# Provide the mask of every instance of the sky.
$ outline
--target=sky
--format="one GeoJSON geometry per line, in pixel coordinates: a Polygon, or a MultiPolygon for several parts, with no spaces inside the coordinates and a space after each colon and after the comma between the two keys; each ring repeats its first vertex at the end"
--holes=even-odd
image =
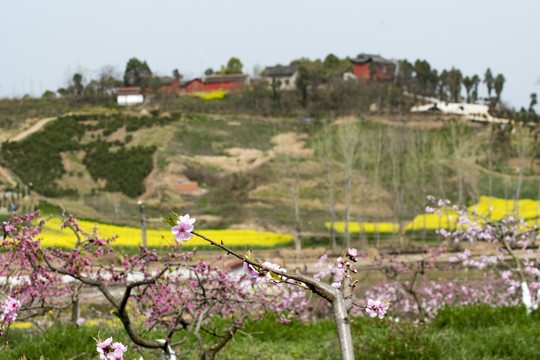
{"type": "MultiPolygon", "coordinates": [[[[40,96],[45,90],[55,90],[66,85],[75,72],[81,72],[86,80],[94,79],[104,66],[113,66],[121,76],[128,60],[133,57],[146,61],[155,75],[169,75],[176,67],[187,79],[199,76],[208,68],[218,69],[232,57],[238,57],[244,65],[244,72],[252,74],[256,68],[287,63],[301,57],[324,59],[330,52],[341,58],[362,53],[378,54],[389,59],[426,60],[439,71],[456,67],[466,76],[476,74],[482,78],[488,66],[494,75],[502,73],[506,79],[502,95],[503,102],[512,107],[529,106],[531,92],[540,93],[540,1],[536,0],[379,0],[375,1],[357,0],[232,0],[228,1],[208,0],[191,1],[175,0],[91,0],[20,0],[3,2],[0,6],[0,97],[40,96]]],[[[485,96],[487,92],[483,83],[480,88],[480,96],[485,96]]]]}

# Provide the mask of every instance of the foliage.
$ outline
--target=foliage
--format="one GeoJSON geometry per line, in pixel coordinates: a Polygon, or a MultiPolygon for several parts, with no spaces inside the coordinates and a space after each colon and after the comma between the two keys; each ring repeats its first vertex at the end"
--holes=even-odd
{"type": "Polygon", "coordinates": [[[147,86],[149,86],[152,75],[152,73],[146,61],[141,61],[136,58],[132,58],[127,62],[124,74],[124,86],[135,86],[143,88],[143,92],[147,86]]]}
{"type": "Polygon", "coordinates": [[[131,197],[141,195],[145,189],[143,182],[144,178],[152,171],[153,165],[152,156],[156,149],[155,147],[151,147],[135,146],[128,149],[121,147],[116,151],[111,150],[112,144],[101,141],[97,141],[87,145],[87,150],[83,162],[94,180],[101,179],[106,180],[105,190],[110,191],[120,191],[131,197]]]}
{"type": "Polygon", "coordinates": [[[221,69],[220,74],[232,75],[233,74],[242,74],[242,70],[243,66],[242,62],[239,59],[235,57],[231,57],[227,63],[227,65],[221,69]]]}
{"type": "Polygon", "coordinates": [[[28,137],[18,142],[5,142],[2,146],[2,154],[4,159],[16,174],[17,172],[25,184],[32,183],[35,190],[47,196],[73,195],[74,191],[69,189],[64,190],[59,188],[54,181],[63,175],[65,171],[62,163],[61,152],[76,150],[79,146],[77,140],[81,138],[84,133],[84,126],[72,118],[61,118],[58,120],[47,124],[43,130],[28,137]]]}
{"type": "Polygon", "coordinates": [[[152,158],[155,148],[151,147],[137,147],[125,148],[121,142],[108,142],[100,140],[83,144],[82,139],[85,132],[102,130],[104,136],[110,135],[120,128],[125,126],[127,131],[135,131],[144,127],[163,126],[180,118],[180,113],[175,113],[169,117],[157,116],[125,116],[121,114],[77,114],[64,116],[48,123],[42,130],[31,135],[18,142],[4,142],[1,151],[4,160],[11,169],[22,179],[25,184],[32,184],[32,189],[43,195],[53,197],[78,195],[76,190],[68,188],[64,189],[59,187],[56,182],[66,173],[62,160],[62,154],[83,150],[87,151],[83,162],[94,179],[104,178],[107,182],[106,190],[123,192],[129,196],[136,196],[144,192],[142,181],[153,168],[152,158]],[[117,151],[111,151],[111,148],[121,146],[117,151]]]}

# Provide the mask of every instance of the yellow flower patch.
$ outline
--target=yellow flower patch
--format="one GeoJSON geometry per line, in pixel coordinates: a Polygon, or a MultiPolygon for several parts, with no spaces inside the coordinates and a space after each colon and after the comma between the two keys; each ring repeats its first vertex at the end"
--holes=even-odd
{"type": "Polygon", "coordinates": [[[226,92],[221,89],[219,89],[219,90],[211,92],[202,92],[194,93],[194,95],[208,101],[213,100],[220,100],[224,98],[226,94],[226,92]]]}
{"type": "Polygon", "coordinates": [[[425,229],[428,230],[433,230],[442,229],[453,230],[456,228],[457,214],[456,212],[449,210],[443,212],[440,214],[422,214],[415,217],[413,221],[408,224],[405,228],[406,231],[417,231],[425,229]]]}
{"type": "Polygon", "coordinates": [[[10,325],[10,327],[14,328],[25,329],[32,327],[34,325],[30,322],[15,322],[10,325]]]}
{"type": "Polygon", "coordinates": [[[537,217],[540,212],[540,204],[538,201],[527,199],[519,200],[517,204],[517,209],[515,208],[516,204],[514,200],[508,200],[491,197],[485,196],[481,196],[479,203],[468,208],[472,211],[476,208],[476,212],[488,218],[490,212],[489,208],[491,207],[491,220],[499,220],[503,218],[507,215],[513,214],[517,210],[518,217],[525,219],[532,219],[537,217]]]}
{"type": "MultiPolygon", "coordinates": [[[[281,244],[287,243],[293,240],[292,235],[280,234],[250,230],[199,230],[195,229],[195,231],[217,242],[223,241],[227,246],[251,246],[270,247],[281,244]]],[[[105,224],[81,220],[79,223],[80,227],[86,231],[91,232],[94,226],[98,226],[98,233],[100,237],[105,238],[116,236],[117,238],[113,245],[119,246],[134,247],[140,246],[142,242],[140,229],[131,227],[105,224]]],[[[60,230],[60,219],[53,219],[46,223],[41,236],[43,246],[60,246],[68,248],[72,248],[76,243],[76,238],[73,232],[68,228],[60,230]]],[[[170,245],[175,241],[169,228],[149,228],[146,233],[147,237],[147,246],[152,247],[160,247],[170,245]]],[[[209,245],[209,243],[195,236],[184,244],[191,246],[209,245]]]]}

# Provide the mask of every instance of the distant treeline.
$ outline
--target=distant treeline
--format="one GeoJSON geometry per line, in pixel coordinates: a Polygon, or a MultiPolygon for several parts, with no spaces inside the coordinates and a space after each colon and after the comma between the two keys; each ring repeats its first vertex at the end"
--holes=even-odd
{"type": "MultiPolygon", "coordinates": [[[[117,86],[138,86],[146,95],[144,107],[156,108],[167,111],[181,111],[187,113],[212,112],[239,113],[268,116],[292,117],[310,115],[318,117],[353,115],[369,111],[389,113],[405,113],[422,97],[435,98],[445,101],[489,104],[492,115],[524,122],[538,122],[536,111],[537,97],[535,93],[530,94],[529,106],[518,109],[509,109],[500,101],[506,80],[503,74],[494,74],[489,67],[483,74],[465,74],[458,68],[437,70],[426,60],[418,59],[413,62],[406,60],[384,61],[384,77],[379,77],[382,66],[375,61],[369,63],[369,79],[360,79],[354,76],[352,58],[341,58],[329,53],[324,59],[295,59],[289,63],[299,70],[292,90],[281,90],[279,80],[269,82],[263,71],[254,75],[249,85],[241,91],[228,93],[223,99],[205,100],[198,97],[184,94],[160,92],[161,86],[172,78],[182,82],[183,76],[177,68],[172,71],[172,77],[157,76],[146,62],[132,57],[127,63],[123,75],[119,71],[105,66],[95,77],[87,79],[79,73],[74,74],[67,85],[55,91],[47,90],[40,99],[33,99],[26,95],[23,99],[0,100],[0,128],[14,127],[19,119],[31,117],[57,116],[66,112],[91,107],[117,108],[115,94],[117,86]]],[[[204,74],[238,74],[243,72],[243,65],[239,59],[233,57],[217,71],[208,68],[204,74]]]]}

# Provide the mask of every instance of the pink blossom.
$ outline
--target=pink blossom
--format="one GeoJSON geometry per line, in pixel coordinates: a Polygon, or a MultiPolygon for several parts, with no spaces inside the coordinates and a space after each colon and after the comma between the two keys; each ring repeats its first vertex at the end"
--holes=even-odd
{"type": "Polygon", "coordinates": [[[351,264],[340,256],[336,261],[337,261],[337,267],[340,269],[349,265],[351,264]]]}
{"type": "Polygon", "coordinates": [[[116,342],[114,343],[113,343],[111,347],[112,349],[121,351],[122,353],[127,351],[127,346],[123,345],[122,343],[116,342]]]}
{"type": "Polygon", "coordinates": [[[122,351],[117,349],[113,352],[110,352],[107,356],[108,359],[113,360],[123,360],[123,353],[122,351]]]}
{"type": "Polygon", "coordinates": [[[369,299],[368,304],[366,308],[366,311],[372,318],[378,316],[382,320],[389,306],[387,303],[383,303],[379,300],[375,300],[369,299]]]}
{"type": "Polygon", "coordinates": [[[284,324],[288,324],[292,321],[290,319],[283,317],[285,316],[281,316],[276,318],[276,322],[284,324]]]}
{"type": "MultiPolygon", "coordinates": [[[[265,270],[267,269],[261,268],[257,270],[251,265],[245,262],[244,261],[243,267],[246,274],[251,277],[256,278],[257,282],[281,283],[275,279],[277,275],[273,275],[271,271],[265,270]]],[[[282,272],[286,272],[286,269],[282,268],[278,265],[270,262],[265,262],[261,264],[267,268],[278,271],[282,272]]]]}
{"type": "Polygon", "coordinates": [[[102,342],[96,344],[98,350],[96,351],[100,352],[99,350],[101,349],[103,352],[103,349],[107,349],[111,344],[113,339],[111,338],[113,337],[110,337],[108,338],[102,342]]]}
{"type": "Polygon", "coordinates": [[[179,216],[179,220],[177,220],[177,225],[172,227],[171,231],[174,236],[176,241],[182,241],[186,242],[193,237],[192,231],[194,227],[193,224],[196,220],[195,218],[190,218],[188,213],[183,216],[179,216]]]}
{"type": "Polygon", "coordinates": [[[258,277],[259,273],[258,271],[254,269],[252,265],[251,265],[244,261],[243,266],[244,271],[248,276],[253,277],[258,277]]]}
{"type": "MultiPolygon", "coordinates": [[[[280,267],[279,265],[268,262],[263,262],[262,265],[277,271],[286,272],[286,269],[280,267]]],[[[266,278],[265,280],[269,282],[278,283],[278,281],[276,281],[270,272],[267,272],[266,274],[266,278]]]]}
{"type": "Polygon", "coordinates": [[[21,305],[20,301],[9,296],[8,296],[4,303],[2,307],[3,313],[1,317],[0,318],[0,322],[4,322],[8,323],[16,321],[17,313],[21,305]]]}
{"type": "Polygon", "coordinates": [[[13,226],[13,224],[7,222],[3,222],[3,225],[6,232],[13,231],[17,229],[13,226]]]}
{"type": "Polygon", "coordinates": [[[331,284],[331,286],[337,289],[341,288],[341,284],[342,286],[341,282],[335,282],[331,284]]]}
{"type": "Polygon", "coordinates": [[[357,249],[353,248],[349,248],[347,253],[349,257],[350,257],[353,262],[357,262],[358,261],[357,256],[359,256],[359,253],[357,249]]]}

